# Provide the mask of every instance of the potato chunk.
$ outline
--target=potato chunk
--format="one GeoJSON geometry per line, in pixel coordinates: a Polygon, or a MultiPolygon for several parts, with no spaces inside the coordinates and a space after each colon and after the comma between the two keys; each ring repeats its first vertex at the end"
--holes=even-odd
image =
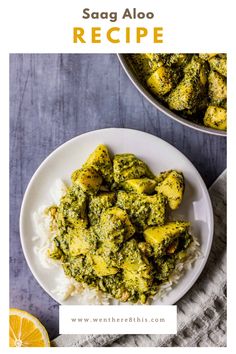
{"type": "Polygon", "coordinates": [[[215,71],[211,71],[208,77],[209,85],[209,96],[211,101],[211,105],[219,106],[225,103],[225,102],[227,98],[227,87],[225,78],[217,72],[215,71]]]}
{"type": "Polygon", "coordinates": [[[170,62],[169,64],[175,68],[176,67],[182,67],[186,66],[186,64],[190,61],[191,57],[191,55],[182,53],[175,53],[170,56],[170,62]]]}
{"type": "Polygon", "coordinates": [[[73,257],[69,257],[66,262],[62,264],[65,274],[68,276],[72,276],[76,281],[88,284],[89,285],[96,286],[96,279],[94,271],[90,257],[84,256],[86,255],[78,255],[80,256],[73,257]]]}
{"type": "Polygon", "coordinates": [[[204,60],[206,61],[209,60],[217,55],[217,53],[201,53],[203,54],[199,54],[199,57],[204,60]]]}
{"type": "Polygon", "coordinates": [[[85,163],[84,166],[90,166],[95,169],[98,173],[100,173],[106,182],[110,184],[113,182],[113,169],[111,159],[108,150],[106,146],[101,144],[93,151],[85,163]]]}
{"type": "Polygon", "coordinates": [[[141,231],[149,226],[154,225],[160,225],[164,224],[166,215],[166,199],[161,195],[156,194],[152,196],[148,196],[143,194],[129,193],[124,192],[119,190],[117,197],[117,204],[120,208],[125,210],[129,216],[132,223],[134,224],[138,231],[141,231]]]}
{"type": "Polygon", "coordinates": [[[153,247],[155,255],[157,256],[161,256],[165,255],[168,251],[168,247],[172,244],[175,239],[188,232],[188,229],[190,225],[188,222],[177,221],[175,222],[169,222],[164,225],[156,227],[152,227],[145,230],[144,233],[144,237],[146,241],[147,242],[153,247]]]}
{"type": "Polygon", "coordinates": [[[147,202],[150,203],[150,213],[148,217],[147,224],[149,226],[157,225],[161,225],[164,224],[166,216],[166,202],[162,195],[155,194],[155,195],[146,197],[147,202]]]}
{"type": "Polygon", "coordinates": [[[116,183],[121,183],[127,180],[132,179],[136,179],[144,177],[148,177],[152,178],[153,176],[146,164],[135,156],[136,155],[130,154],[118,154],[114,156],[113,165],[114,175],[114,179],[116,183]]]}
{"type": "Polygon", "coordinates": [[[148,291],[152,283],[152,269],[151,265],[146,257],[144,257],[138,246],[137,240],[133,239],[126,242],[122,249],[123,261],[121,267],[123,270],[124,282],[127,289],[131,294],[134,290],[141,294],[145,292],[148,291]]]}
{"type": "Polygon", "coordinates": [[[78,228],[71,229],[68,231],[69,241],[69,254],[72,256],[77,256],[81,254],[85,254],[89,251],[95,250],[96,246],[96,239],[94,234],[89,230],[82,227],[76,227],[78,228]]]}
{"type": "Polygon", "coordinates": [[[127,240],[135,233],[135,229],[130,220],[126,212],[118,207],[113,207],[104,211],[101,216],[100,222],[101,236],[100,240],[103,242],[106,247],[110,247],[115,251],[116,246],[119,246],[123,242],[127,240]]]}
{"type": "Polygon", "coordinates": [[[193,82],[189,80],[185,80],[183,79],[178,85],[170,94],[168,98],[168,100],[169,108],[175,110],[179,111],[180,110],[191,109],[194,107],[196,100],[196,94],[194,88],[194,82],[193,82]]]}
{"type": "Polygon", "coordinates": [[[167,67],[161,66],[147,79],[147,85],[151,91],[155,94],[162,96],[168,93],[172,89],[174,84],[173,79],[173,74],[171,69],[167,67]]]}
{"type": "Polygon", "coordinates": [[[93,268],[97,276],[101,277],[103,276],[107,276],[116,274],[119,270],[119,269],[111,265],[110,266],[108,261],[107,261],[106,257],[103,256],[98,254],[94,254],[96,255],[91,255],[91,258],[93,262],[93,268]]]}
{"type": "Polygon", "coordinates": [[[96,194],[99,190],[102,184],[102,178],[100,174],[92,167],[82,167],[84,168],[74,171],[71,178],[74,183],[80,186],[81,189],[85,192],[89,194],[96,194]]]}
{"type": "Polygon", "coordinates": [[[144,293],[149,291],[151,287],[152,282],[152,278],[147,270],[140,273],[133,272],[125,269],[123,272],[125,286],[127,287],[128,291],[134,292],[138,292],[138,299],[139,297],[141,303],[145,303],[146,299],[146,297],[144,293]]]}
{"type": "Polygon", "coordinates": [[[227,126],[227,113],[225,108],[214,106],[209,106],[206,111],[205,113],[204,120],[204,124],[209,127],[216,129],[222,130],[226,130],[227,126]]]}
{"type": "Polygon", "coordinates": [[[140,250],[140,249],[136,240],[134,239],[128,240],[130,241],[125,242],[121,251],[122,257],[123,255],[123,260],[121,264],[121,269],[126,269],[130,271],[134,271],[139,272],[148,268],[150,268],[150,265],[147,259],[140,250]]]}
{"type": "Polygon", "coordinates": [[[116,201],[116,194],[113,192],[103,192],[99,194],[94,196],[91,196],[89,201],[88,212],[89,220],[91,225],[94,225],[100,222],[100,217],[103,211],[115,205],[116,201]]]}
{"type": "Polygon", "coordinates": [[[75,184],[68,188],[67,193],[61,198],[59,206],[57,210],[56,219],[57,226],[60,230],[60,228],[64,228],[68,225],[76,227],[82,223],[80,222],[87,224],[87,216],[86,211],[87,197],[85,193],[81,189],[79,186],[75,184]]]}
{"type": "Polygon", "coordinates": [[[179,111],[184,110],[194,111],[199,103],[200,98],[204,92],[207,81],[207,67],[204,62],[197,56],[193,56],[190,62],[185,66],[184,71],[184,77],[177,86],[173,89],[168,97],[167,101],[169,105],[169,108],[175,110],[179,111]]]}
{"type": "Polygon", "coordinates": [[[226,77],[227,77],[227,62],[226,58],[214,57],[209,60],[209,63],[212,69],[215,70],[222,75],[226,77]]]}
{"type": "Polygon", "coordinates": [[[139,232],[147,227],[147,220],[150,213],[150,203],[147,202],[146,198],[143,198],[143,195],[138,194],[134,193],[127,193],[123,191],[119,191],[117,195],[117,206],[122,209],[126,211],[132,223],[136,228],[139,232]]]}
{"type": "Polygon", "coordinates": [[[156,190],[157,192],[162,194],[167,198],[169,207],[173,210],[177,209],[182,201],[184,190],[184,178],[182,173],[174,170],[172,171],[167,172],[166,177],[157,185],[156,190]]]}
{"type": "Polygon", "coordinates": [[[154,192],[156,184],[156,181],[152,179],[147,178],[143,178],[141,179],[132,179],[125,181],[122,185],[122,186],[127,192],[131,191],[135,192],[139,194],[151,194],[154,192]]]}

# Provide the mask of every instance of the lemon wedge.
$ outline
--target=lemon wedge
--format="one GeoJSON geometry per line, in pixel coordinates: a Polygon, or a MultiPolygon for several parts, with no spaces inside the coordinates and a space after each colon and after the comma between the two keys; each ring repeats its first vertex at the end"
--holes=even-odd
{"type": "Polygon", "coordinates": [[[9,316],[9,343],[10,347],[50,347],[50,341],[47,332],[45,328],[38,319],[29,313],[25,311],[13,308],[11,308],[9,316]]]}

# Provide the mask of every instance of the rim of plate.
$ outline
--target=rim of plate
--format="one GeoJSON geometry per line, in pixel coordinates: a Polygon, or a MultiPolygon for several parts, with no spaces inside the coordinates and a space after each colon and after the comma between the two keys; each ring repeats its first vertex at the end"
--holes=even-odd
{"type": "Polygon", "coordinates": [[[76,136],[65,142],[60,145],[49,154],[40,164],[32,176],[30,180],[24,193],[20,211],[19,225],[20,235],[21,244],[26,261],[29,268],[34,277],[45,292],[58,303],[60,304],[64,303],[62,301],[58,301],[46,288],[34,270],[29,259],[27,251],[26,251],[24,234],[23,227],[23,221],[25,205],[32,185],[33,185],[34,181],[40,172],[42,167],[52,158],[55,153],[63,149],[67,145],[72,144],[73,142],[81,137],[85,138],[93,135],[99,132],[103,132],[112,131],[117,133],[120,131],[125,131],[142,135],[146,135],[150,138],[159,140],[166,144],[172,149],[176,150],[188,163],[194,171],[197,176],[204,191],[205,196],[207,200],[209,211],[210,218],[209,233],[208,247],[200,265],[189,283],[181,290],[180,294],[176,298],[174,302],[168,303],[169,305],[173,305],[183,297],[191,288],[197,280],[202,272],[208,259],[212,245],[214,229],[214,221],[213,210],[211,201],[208,190],[200,174],[196,168],[188,158],[184,154],[171,144],[160,138],[154,135],[136,129],[124,128],[103,128],[84,133],[76,136]]]}
{"type": "Polygon", "coordinates": [[[219,130],[207,127],[203,125],[198,124],[184,118],[183,118],[170,110],[159,102],[145,87],[145,86],[141,84],[137,77],[132,70],[125,57],[125,54],[119,53],[117,55],[121,65],[126,74],[130,80],[133,84],[138,90],[152,105],[170,118],[190,128],[204,133],[223,137],[227,137],[227,131],[219,130]]]}

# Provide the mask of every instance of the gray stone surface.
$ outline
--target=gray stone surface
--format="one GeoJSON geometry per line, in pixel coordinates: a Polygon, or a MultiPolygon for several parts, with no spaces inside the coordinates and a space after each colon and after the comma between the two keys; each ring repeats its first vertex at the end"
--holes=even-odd
{"type": "Polygon", "coordinates": [[[23,55],[11,54],[10,59],[10,184],[11,185],[10,198],[10,300],[11,306],[21,308],[31,312],[38,317],[47,328],[51,339],[58,335],[58,304],[43,291],[34,278],[27,265],[22,252],[19,236],[19,215],[23,194],[32,175],[43,160],[58,146],[73,137],[88,131],[108,127],[124,127],[142,130],[160,137],[175,146],[191,160],[200,172],[208,187],[226,167],[226,139],[205,134],[180,125],[155,109],[150,103],[146,101],[131,83],[122,69],[116,55],[52,54],[23,55]]]}

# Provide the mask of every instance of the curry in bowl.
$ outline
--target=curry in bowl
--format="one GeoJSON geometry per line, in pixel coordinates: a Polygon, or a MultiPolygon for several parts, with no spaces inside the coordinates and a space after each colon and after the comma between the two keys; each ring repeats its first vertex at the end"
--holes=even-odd
{"type": "Polygon", "coordinates": [[[112,157],[105,145],[99,145],[80,169],[74,171],[71,176],[71,185],[67,187],[59,203],[46,209],[46,213],[50,216],[51,242],[47,255],[62,266],[66,276],[85,286],[102,292],[110,297],[122,302],[145,303],[159,292],[162,285],[169,281],[172,274],[186,262],[190,254],[193,259],[191,252],[198,252],[192,247],[195,243],[190,231],[190,223],[179,219],[173,220],[171,216],[180,205],[184,195],[184,177],[181,171],[169,170],[155,176],[144,161],[131,153],[117,154],[112,157]]]}
{"type": "Polygon", "coordinates": [[[198,124],[211,128],[225,131],[227,128],[227,58],[226,54],[212,53],[214,54],[162,54],[147,53],[143,54],[131,54],[125,55],[125,57],[135,75],[142,84],[158,101],[170,110],[181,117],[198,124]]]}

